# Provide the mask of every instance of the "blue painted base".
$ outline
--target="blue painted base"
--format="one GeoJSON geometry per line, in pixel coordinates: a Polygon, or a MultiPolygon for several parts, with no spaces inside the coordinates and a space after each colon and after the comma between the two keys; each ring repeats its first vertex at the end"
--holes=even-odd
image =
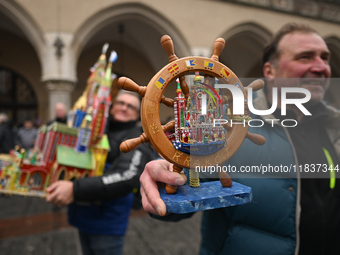
{"type": "Polygon", "coordinates": [[[170,195],[166,193],[164,188],[159,190],[162,199],[166,205],[168,212],[180,214],[226,207],[246,204],[252,202],[252,192],[251,188],[233,181],[232,187],[223,187],[219,181],[208,182],[200,183],[200,187],[194,188],[189,185],[185,185],[178,188],[176,194],[170,195]]]}

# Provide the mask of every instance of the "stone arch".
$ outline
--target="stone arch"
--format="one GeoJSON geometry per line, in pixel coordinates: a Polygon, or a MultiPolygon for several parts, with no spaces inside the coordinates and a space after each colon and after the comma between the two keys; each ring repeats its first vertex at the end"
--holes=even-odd
{"type": "Polygon", "coordinates": [[[38,102],[37,115],[44,120],[48,117],[47,116],[44,107],[48,102],[48,98],[46,96],[46,89],[41,80],[42,64],[45,45],[45,41],[41,30],[31,16],[21,7],[14,1],[0,1],[0,36],[2,39],[2,57],[0,60],[0,65],[7,68],[11,69],[25,78],[33,86],[38,102]]]}
{"type": "Polygon", "coordinates": [[[261,65],[261,61],[263,48],[265,44],[269,41],[272,35],[267,29],[255,23],[244,23],[236,26],[229,30],[225,32],[222,36],[226,41],[226,46],[220,57],[220,61],[230,67],[233,72],[240,78],[252,78],[261,77],[262,70],[261,65]]]}
{"type": "Polygon", "coordinates": [[[165,64],[156,60],[159,59],[158,52],[154,52],[157,48],[149,45],[150,43],[154,44],[155,42],[159,47],[160,37],[155,37],[156,34],[159,35],[169,34],[171,36],[175,46],[175,52],[177,56],[181,57],[190,55],[190,49],[182,34],[179,31],[172,23],[172,22],[154,10],[140,3],[130,3],[128,4],[121,4],[112,6],[95,14],[82,25],[75,34],[73,44],[75,50],[76,60],[88,42],[96,33],[110,24],[114,23],[118,24],[125,21],[132,20],[138,21],[140,25],[144,25],[152,29],[155,32],[151,35],[152,39],[146,35],[143,39],[139,36],[138,31],[134,31],[134,34],[130,34],[130,45],[133,49],[133,42],[137,43],[149,58],[151,63],[155,70],[157,70],[165,64]]]}
{"type": "MultiPolygon", "coordinates": [[[[118,60],[113,67],[113,72],[124,76],[128,76],[140,85],[146,86],[152,77],[163,67],[168,63],[168,57],[160,45],[160,38],[165,34],[170,35],[174,43],[175,52],[178,57],[182,57],[190,55],[190,48],[184,37],[174,25],[166,18],[151,8],[139,3],[129,3],[125,4],[114,5],[99,12],[88,19],[78,30],[75,34],[72,46],[75,53],[75,57],[78,61],[77,68],[77,74],[79,82],[73,94],[73,101],[79,96],[85,87],[85,83],[89,73],[88,70],[98,58],[100,51],[102,45],[107,41],[111,44],[109,50],[113,49],[117,51],[118,55],[118,60]],[[121,25],[123,25],[123,37],[121,31],[121,25]]],[[[172,114],[168,107],[161,105],[162,116],[166,119],[168,115],[172,114]]],[[[171,95],[171,90],[175,91],[175,84],[171,84],[170,88],[165,93],[165,97],[171,95]]]]}
{"type": "Polygon", "coordinates": [[[0,13],[4,14],[8,18],[20,29],[23,34],[29,41],[32,45],[37,53],[41,63],[43,58],[44,40],[42,32],[34,21],[27,12],[26,12],[14,1],[0,1],[0,13]]]}

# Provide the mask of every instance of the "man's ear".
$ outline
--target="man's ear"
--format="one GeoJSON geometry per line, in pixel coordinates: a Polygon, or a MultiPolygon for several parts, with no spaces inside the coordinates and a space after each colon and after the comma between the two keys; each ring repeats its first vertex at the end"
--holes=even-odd
{"type": "Polygon", "coordinates": [[[274,66],[270,62],[266,62],[263,66],[263,73],[264,77],[268,79],[272,79],[275,78],[276,72],[276,70],[274,66]]]}

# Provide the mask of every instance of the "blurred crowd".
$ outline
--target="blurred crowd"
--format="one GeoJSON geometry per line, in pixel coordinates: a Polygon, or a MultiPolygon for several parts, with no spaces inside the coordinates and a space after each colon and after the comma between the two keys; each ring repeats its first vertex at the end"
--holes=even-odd
{"type": "MultiPolygon", "coordinates": [[[[21,123],[18,123],[18,125],[13,125],[12,121],[6,113],[0,113],[0,154],[9,154],[10,150],[15,148],[18,149],[24,148],[27,152],[34,147],[34,145],[37,135],[38,128],[43,124],[40,118],[37,119],[27,118],[21,123]]],[[[48,125],[55,121],[66,124],[67,120],[67,112],[66,108],[64,104],[59,102],[55,106],[55,119],[51,120],[45,124],[48,125]]]]}

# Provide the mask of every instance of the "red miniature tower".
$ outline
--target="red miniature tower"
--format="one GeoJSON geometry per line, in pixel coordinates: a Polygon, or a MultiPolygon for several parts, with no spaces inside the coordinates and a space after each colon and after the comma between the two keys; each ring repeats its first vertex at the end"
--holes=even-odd
{"type": "Polygon", "coordinates": [[[93,110],[93,118],[91,144],[96,144],[104,133],[106,125],[106,121],[108,116],[109,109],[111,102],[111,98],[110,94],[112,83],[112,64],[116,61],[118,57],[116,52],[112,50],[106,70],[105,74],[102,78],[96,94],[94,97],[93,110]]]}

